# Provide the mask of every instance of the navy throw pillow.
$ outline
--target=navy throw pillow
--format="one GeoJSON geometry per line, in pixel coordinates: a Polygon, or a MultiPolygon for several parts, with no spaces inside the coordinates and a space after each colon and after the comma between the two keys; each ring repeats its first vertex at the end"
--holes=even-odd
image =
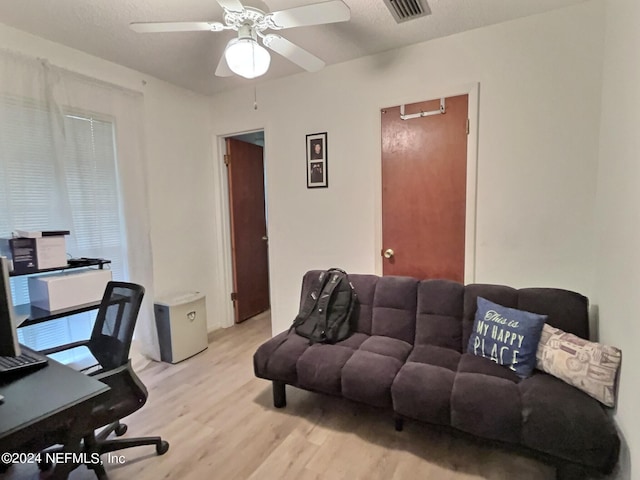
{"type": "Polygon", "coordinates": [[[514,371],[521,378],[528,378],[536,366],[536,354],[541,335],[542,329],[548,317],[546,316],[502,306],[492,302],[482,297],[477,297],[477,309],[472,333],[470,337],[467,349],[468,353],[487,358],[514,371]]]}

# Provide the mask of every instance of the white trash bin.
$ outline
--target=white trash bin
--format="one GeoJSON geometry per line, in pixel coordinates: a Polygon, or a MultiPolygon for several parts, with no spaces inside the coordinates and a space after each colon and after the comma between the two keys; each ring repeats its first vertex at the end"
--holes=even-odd
{"type": "Polygon", "coordinates": [[[208,346],[205,294],[197,292],[188,292],[157,299],[154,304],[155,318],[158,334],[161,358],[163,362],[177,363],[205,350],[208,346]]]}

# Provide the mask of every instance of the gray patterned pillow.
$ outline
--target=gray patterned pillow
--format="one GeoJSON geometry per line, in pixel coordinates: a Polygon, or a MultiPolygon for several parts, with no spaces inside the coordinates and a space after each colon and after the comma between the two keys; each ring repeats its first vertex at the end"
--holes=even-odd
{"type": "Polygon", "coordinates": [[[621,351],[617,348],[598,343],[588,341],[549,325],[544,324],[536,356],[538,369],[548,373],[583,391],[607,406],[611,407],[615,406],[616,378],[621,362],[621,351]]]}

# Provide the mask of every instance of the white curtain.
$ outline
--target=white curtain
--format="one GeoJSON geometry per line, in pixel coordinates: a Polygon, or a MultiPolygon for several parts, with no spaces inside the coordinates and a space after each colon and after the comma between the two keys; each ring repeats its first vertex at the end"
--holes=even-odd
{"type": "MultiPolygon", "coordinates": [[[[121,279],[141,284],[147,289],[136,329],[136,345],[149,357],[159,360],[159,350],[153,314],[153,275],[147,185],[146,161],[144,151],[144,107],[142,94],[68,71],[52,65],[47,61],[0,49],[0,101],[3,106],[0,110],[0,205],[5,212],[0,223],[0,236],[5,237],[17,228],[38,229],[69,229],[72,233],[67,239],[67,250],[77,256],[109,257],[114,235],[121,236],[122,256],[121,279]],[[122,231],[101,230],[98,220],[94,225],[78,216],[72,205],[78,202],[69,188],[70,182],[83,182],[82,174],[69,178],[69,157],[82,162],[83,155],[70,156],[71,151],[105,149],[114,148],[118,193],[112,197],[118,200],[122,231]],[[37,168],[50,169],[47,173],[53,184],[20,184],[21,195],[15,196],[16,185],[10,184],[16,169],[25,168],[15,161],[17,147],[22,154],[46,156],[37,168]],[[114,145],[86,145],[86,137],[81,130],[87,128],[113,128],[114,145]],[[89,250],[83,245],[78,230],[89,225],[101,233],[94,236],[89,250]],[[26,213],[31,220],[30,225],[16,225],[16,218],[24,218],[26,213]]],[[[99,190],[101,185],[93,185],[88,191],[99,190]]],[[[96,203],[109,197],[99,197],[96,203]]]]}

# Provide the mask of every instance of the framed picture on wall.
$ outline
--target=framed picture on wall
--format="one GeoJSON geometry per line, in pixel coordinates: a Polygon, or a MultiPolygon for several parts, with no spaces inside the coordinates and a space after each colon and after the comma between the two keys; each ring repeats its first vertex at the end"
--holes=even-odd
{"type": "Polygon", "coordinates": [[[328,167],[327,144],[327,132],[319,133],[306,135],[306,160],[307,182],[307,188],[324,188],[328,187],[328,167]]]}

